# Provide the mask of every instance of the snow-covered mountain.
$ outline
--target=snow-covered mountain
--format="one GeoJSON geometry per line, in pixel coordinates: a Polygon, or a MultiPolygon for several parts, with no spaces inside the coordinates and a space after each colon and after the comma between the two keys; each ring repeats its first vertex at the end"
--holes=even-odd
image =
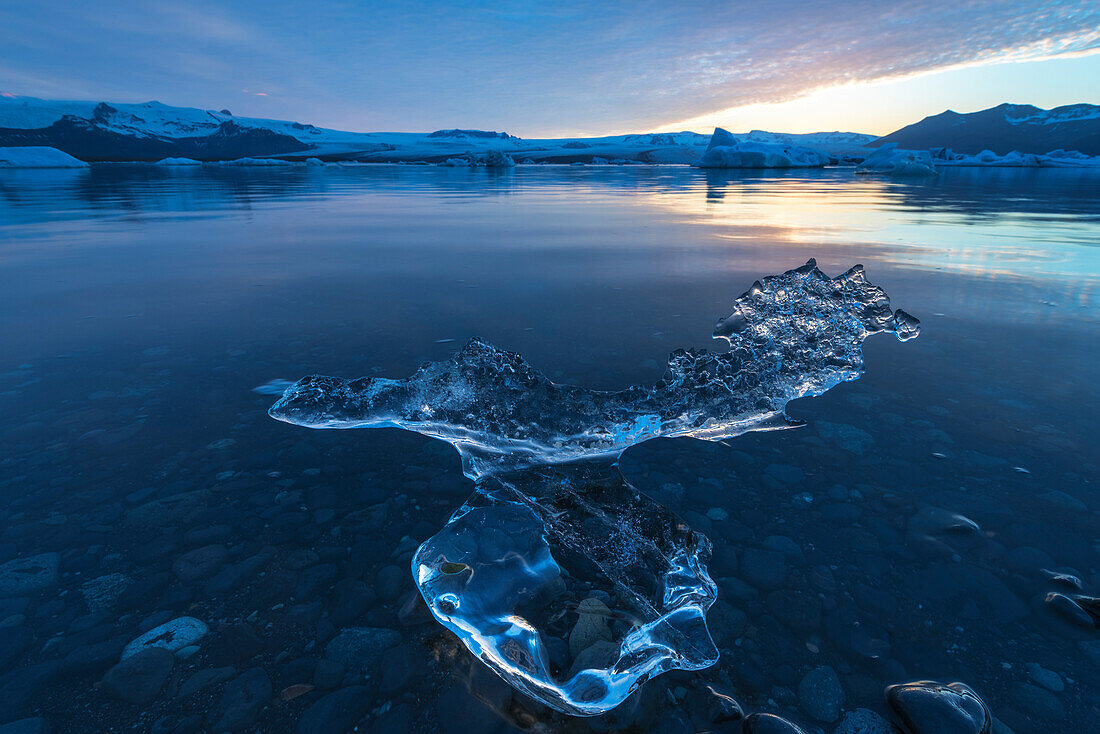
{"type": "MultiPolygon", "coordinates": [[[[230,111],[175,107],[154,102],[123,104],[0,96],[0,147],[51,147],[84,161],[154,161],[172,158],[212,161],[273,157],[301,161],[314,158],[327,161],[471,163],[494,160],[539,163],[587,163],[628,162],[689,164],[701,161],[712,136],[693,132],[631,134],[588,138],[526,139],[503,132],[453,128],[421,133],[339,131],[296,122],[234,116],[230,111]]],[[[900,151],[954,150],[955,162],[988,150],[1000,158],[1011,152],[1045,154],[1058,149],[1100,156],[1100,105],[1076,104],[1045,110],[1033,106],[1004,104],[981,112],[962,114],[946,111],[883,137],[847,132],[788,134],[755,130],[723,139],[738,142],[738,155],[711,162],[730,166],[751,148],[760,154],[811,148],[833,163],[858,163],[886,143],[895,143],[900,151]]],[[[792,162],[818,158],[798,154],[792,162]]],[[[952,157],[936,153],[933,157],[942,162],[952,157]]]]}
{"type": "MultiPolygon", "coordinates": [[[[187,158],[206,161],[271,156],[293,159],[352,160],[375,162],[439,162],[500,152],[519,162],[592,163],[623,161],[654,163],[693,163],[700,158],[712,136],[691,132],[622,135],[590,138],[524,139],[502,132],[450,129],[424,133],[360,133],[331,130],[297,122],[237,117],[230,112],[168,106],[157,102],[122,104],[0,96],[0,146],[50,146],[86,161],[153,161],[168,158],[187,158]]],[[[861,147],[875,138],[868,134],[834,132],[793,135],[756,131],[733,137],[747,142],[815,148],[832,157],[867,154],[861,147]]]]}
{"type": "Polygon", "coordinates": [[[900,148],[925,150],[937,148],[949,148],[957,152],[973,155],[987,149],[1002,156],[1012,152],[1043,154],[1056,149],[1081,152],[1087,155],[1100,155],[1100,105],[1074,104],[1046,110],[1033,106],[1006,103],[983,111],[961,114],[949,110],[900,129],[871,143],[874,147],[886,143],[896,143],[900,148]]]}

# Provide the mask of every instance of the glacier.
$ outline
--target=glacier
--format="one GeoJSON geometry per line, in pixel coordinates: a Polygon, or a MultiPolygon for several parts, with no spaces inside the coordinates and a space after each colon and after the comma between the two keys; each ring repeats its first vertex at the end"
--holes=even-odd
{"type": "Polygon", "coordinates": [[[819,394],[863,374],[862,340],[885,331],[904,341],[919,335],[919,321],[901,309],[892,310],[887,293],[867,280],[861,265],[831,279],[811,260],[801,267],[754,283],[715,326],[713,336],[729,345],[725,353],[681,348],[670,355],[665,375],[654,385],[607,392],[553,383],[518,355],[475,338],[448,361],[424,364],[408,379],[308,376],[289,386],[268,412],[275,419],[310,428],[398,427],[443,440],[455,446],[476,489],[439,532],[420,546],[412,561],[413,576],[432,615],[484,663],[515,688],[561,712],[581,716],[602,714],[616,707],[649,678],[671,669],[698,670],[712,665],[719,657],[706,626],[706,614],[718,593],[706,570],[711,543],[664,507],[632,487],[619,473],[617,459],[626,448],[659,436],[717,441],[748,432],[793,426],[784,409],[791,399],[819,394]]]}
{"type": "MultiPolygon", "coordinates": [[[[339,131],[296,122],[237,116],[226,110],[175,107],[155,102],[128,104],[0,96],[0,145],[16,145],[28,140],[47,141],[84,160],[147,161],[181,157],[205,160],[276,156],[296,161],[314,157],[330,162],[349,161],[382,163],[411,162],[443,163],[451,159],[479,160],[488,167],[509,167],[506,159],[536,163],[589,163],[600,157],[609,161],[657,164],[689,164],[698,160],[713,136],[692,132],[631,134],[581,138],[522,138],[504,133],[457,129],[438,130],[430,133],[339,131]]],[[[754,131],[734,137],[753,143],[791,147],[810,146],[830,155],[862,156],[875,136],[852,133],[783,134],[754,131]]]]}
{"type": "Polygon", "coordinates": [[[0,168],[81,168],[88,167],[87,163],[54,148],[46,146],[26,146],[22,147],[0,147],[0,168]]]}

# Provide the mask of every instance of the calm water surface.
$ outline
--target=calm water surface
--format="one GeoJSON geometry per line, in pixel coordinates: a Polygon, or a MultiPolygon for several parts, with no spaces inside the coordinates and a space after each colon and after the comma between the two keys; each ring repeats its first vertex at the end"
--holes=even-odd
{"type": "Polygon", "coordinates": [[[350,687],[370,731],[609,730],[731,730],[707,721],[702,686],[715,685],[750,710],[778,712],[809,730],[834,731],[800,681],[822,665],[837,673],[844,711],[865,707],[886,715],[883,686],[916,679],[966,682],[1013,731],[1087,731],[1100,717],[1100,631],[1045,600],[1049,592],[1100,596],[1100,503],[1096,413],[1100,389],[1100,171],[948,170],[934,180],[892,181],[838,170],[761,174],[713,173],[678,167],[522,167],[505,172],[417,167],[158,170],[152,167],[105,166],[83,171],[0,172],[0,561],[56,552],[59,574],[31,588],[0,584],[0,721],[41,714],[60,731],[289,731],[326,690],[350,687]],[[865,377],[788,407],[807,427],[714,444],[666,439],[631,448],[622,458],[625,476],[711,538],[720,597],[709,618],[723,658],[707,672],[661,676],[618,719],[567,720],[517,695],[484,671],[424,610],[407,569],[414,546],[437,531],[471,490],[451,447],[398,431],[311,432],[269,420],[259,384],[309,374],[402,376],[476,335],[516,352],[558,381],[608,389],[657,380],[669,350],[708,344],[712,324],[755,279],[800,265],[812,256],[832,276],[857,263],[924,327],[916,341],[869,340],[865,377]],[[211,632],[141,704],[117,700],[96,684],[138,634],[185,614],[208,622],[211,632]],[[403,642],[346,670],[319,660],[343,628],[397,629],[403,642]],[[232,676],[259,667],[272,683],[253,709],[232,700],[232,676]],[[231,667],[195,693],[186,686],[195,672],[231,667]],[[279,692],[298,683],[318,688],[285,702],[279,692]]]}

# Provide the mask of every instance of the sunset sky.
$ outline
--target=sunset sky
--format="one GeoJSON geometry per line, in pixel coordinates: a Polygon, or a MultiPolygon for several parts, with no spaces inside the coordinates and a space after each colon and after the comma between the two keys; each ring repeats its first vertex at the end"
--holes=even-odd
{"type": "Polygon", "coordinates": [[[290,119],[347,130],[424,131],[447,127],[494,129],[531,137],[710,128],[718,123],[735,131],[758,129],[793,132],[838,129],[882,134],[948,108],[965,113],[1007,101],[1043,106],[1100,100],[1100,5],[1093,0],[1038,3],[949,0],[905,0],[888,4],[874,0],[839,3],[789,1],[702,3],[654,2],[366,3],[320,0],[307,4],[276,0],[240,2],[121,0],[76,4],[68,0],[39,0],[33,4],[0,0],[0,93],[53,98],[139,102],[155,99],[168,104],[232,110],[237,115],[290,119]]]}

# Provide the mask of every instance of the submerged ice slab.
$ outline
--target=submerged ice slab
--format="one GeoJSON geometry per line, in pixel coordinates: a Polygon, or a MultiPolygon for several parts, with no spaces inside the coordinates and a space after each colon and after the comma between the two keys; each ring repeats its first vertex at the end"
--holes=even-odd
{"type": "Polygon", "coordinates": [[[803,267],[763,279],[736,300],[731,314],[718,322],[713,335],[730,343],[730,351],[678,350],[670,356],[665,376],[653,387],[604,392],[553,383],[519,356],[474,339],[449,361],[423,364],[411,377],[400,379],[369,377],[354,380],[316,375],[297,381],[270,410],[272,418],[312,428],[400,427],[448,441],[461,452],[466,474],[472,478],[494,473],[600,456],[615,457],[629,446],[659,436],[720,440],[751,431],[785,426],[784,405],[795,398],[821,394],[840,382],[858,378],[864,368],[860,342],[873,332],[890,331],[903,340],[917,335],[918,321],[901,310],[892,311],[885,292],[867,281],[860,265],[835,278],[828,278],[812,260],[803,267]]]}
{"type": "Polygon", "coordinates": [[[480,481],[476,492],[453,516],[446,527],[419,548],[412,562],[415,579],[433,615],[494,671],[518,689],[560,711],[576,715],[599,715],[618,705],[647,679],[671,669],[698,670],[712,665],[719,657],[704,620],[718,593],[705,568],[711,544],[665,508],[628,485],[610,463],[586,462],[525,470],[480,481]]]}
{"type": "Polygon", "coordinates": [[[820,394],[863,373],[862,340],[884,330],[904,341],[917,335],[920,322],[900,309],[893,311],[885,292],[867,281],[860,266],[831,279],[811,260],[803,267],[763,279],[735,300],[731,314],[717,322],[713,337],[727,341],[730,351],[678,350],[670,356],[665,376],[653,387],[604,392],[553,383],[519,356],[474,339],[449,361],[424,364],[408,379],[307,377],[290,386],[269,412],[276,419],[313,428],[399,427],[448,441],[461,453],[465,474],[476,481],[476,491],[441,531],[420,546],[412,563],[415,580],[432,614],[488,666],[516,688],[564,713],[593,716],[613,709],[650,677],[672,669],[701,670],[718,659],[704,619],[717,593],[706,569],[711,544],[675,515],[625,482],[614,463],[626,447],[659,436],[719,440],[750,431],[787,427],[785,405],[794,398],[820,394]]]}

